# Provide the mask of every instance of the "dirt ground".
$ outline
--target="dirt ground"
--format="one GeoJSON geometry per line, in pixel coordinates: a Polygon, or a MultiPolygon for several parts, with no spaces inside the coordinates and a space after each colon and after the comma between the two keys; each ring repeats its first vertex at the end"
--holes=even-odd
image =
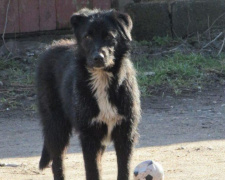
{"type": "MultiPolygon", "coordinates": [[[[225,91],[224,87],[218,86],[214,86],[206,91],[193,93],[180,96],[160,95],[142,99],[142,120],[139,127],[140,139],[135,150],[132,163],[132,171],[139,162],[151,159],[161,163],[164,168],[165,174],[165,180],[185,180],[189,179],[196,180],[224,180],[225,164],[225,124],[225,97],[224,95],[225,91]]],[[[38,115],[34,113],[29,113],[25,111],[8,111],[0,113],[0,162],[2,165],[0,168],[0,180],[47,180],[52,179],[51,169],[48,168],[42,172],[38,170],[38,163],[40,156],[42,145],[42,138],[38,115]]],[[[77,136],[73,136],[65,159],[66,179],[85,179],[82,155],[77,136]]],[[[111,145],[104,155],[103,164],[103,180],[115,180],[117,174],[115,153],[111,145]]]]}
{"type": "MultiPolygon", "coordinates": [[[[213,85],[199,92],[190,93],[180,96],[176,96],[168,94],[160,94],[146,98],[142,98],[142,120],[139,126],[140,137],[139,142],[136,146],[132,163],[132,172],[136,165],[143,161],[151,159],[156,161],[163,165],[165,173],[165,180],[224,180],[225,164],[225,88],[221,85],[213,85]]],[[[0,180],[46,180],[53,179],[50,167],[41,172],[37,169],[42,147],[42,135],[38,115],[32,111],[28,111],[24,108],[13,110],[7,106],[6,107],[0,103],[0,180]]],[[[74,135],[71,139],[65,161],[66,179],[75,179],[84,180],[85,176],[83,158],[77,137],[74,135]]],[[[22,44],[18,47],[21,52],[17,54],[16,60],[22,61],[23,65],[30,68],[28,62],[23,60],[35,59],[47,42],[51,42],[49,35],[46,40],[42,37],[38,38],[39,44],[32,42],[22,44]]],[[[116,158],[112,144],[104,155],[103,162],[103,180],[115,180],[117,175],[116,158]]],[[[33,92],[23,95],[22,93],[22,98],[27,99],[24,103],[28,106],[35,101],[35,94],[33,92]]],[[[7,77],[0,80],[4,82],[0,96],[5,94],[7,86],[7,77]]],[[[132,53],[133,55],[143,53],[144,48],[140,48],[132,53]]],[[[0,72],[0,76],[4,77],[4,72],[0,72]]],[[[33,90],[33,85],[28,87],[33,90]]],[[[21,87],[16,86],[15,89],[21,87]]]]}

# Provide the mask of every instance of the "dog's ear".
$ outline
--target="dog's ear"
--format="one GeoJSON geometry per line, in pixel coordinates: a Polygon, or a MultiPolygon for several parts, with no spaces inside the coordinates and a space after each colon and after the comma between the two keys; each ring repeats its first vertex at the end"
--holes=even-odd
{"type": "Polygon", "coordinates": [[[77,39],[79,35],[78,35],[80,31],[82,25],[87,21],[88,17],[84,14],[77,12],[79,13],[74,13],[71,17],[70,22],[74,30],[74,32],[77,39]]]}
{"type": "Polygon", "coordinates": [[[131,18],[128,14],[119,12],[118,11],[114,11],[114,17],[116,20],[121,30],[122,30],[123,36],[130,41],[132,40],[131,33],[131,32],[133,25],[131,18]]]}

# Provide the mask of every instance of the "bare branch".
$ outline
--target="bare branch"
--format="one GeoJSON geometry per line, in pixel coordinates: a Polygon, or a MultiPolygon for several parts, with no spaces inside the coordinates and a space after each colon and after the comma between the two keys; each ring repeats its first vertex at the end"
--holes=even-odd
{"type": "Polygon", "coordinates": [[[5,34],[8,21],[8,13],[11,0],[8,1],[8,2],[6,14],[5,21],[4,29],[3,32],[2,37],[4,45],[9,52],[11,52],[6,45],[5,40],[5,34]]]}
{"type": "Polygon", "coordinates": [[[208,36],[210,37],[208,37],[210,41],[211,39],[211,35],[209,22],[210,24],[209,20],[210,22],[210,20],[208,15],[208,26],[209,32],[208,36]]]}
{"type": "Polygon", "coordinates": [[[221,14],[218,18],[216,18],[209,28],[203,33],[203,34],[209,31],[214,25],[221,17],[225,16],[225,13],[221,14]]]}
{"type": "Polygon", "coordinates": [[[180,44],[180,45],[172,49],[165,51],[164,51],[157,53],[151,54],[152,56],[156,56],[165,54],[177,51],[183,44],[180,44]]]}
{"type": "Polygon", "coordinates": [[[219,51],[217,55],[218,57],[220,55],[224,47],[225,41],[225,34],[224,37],[223,42],[219,51]]]}
{"type": "Polygon", "coordinates": [[[214,42],[222,35],[223,35],[223,32],[220,32],[220,34],[216,36],[213,40],[208,43],[203,47],[202,47],[201,51],[202,50],[207,47],[214,42]]]}

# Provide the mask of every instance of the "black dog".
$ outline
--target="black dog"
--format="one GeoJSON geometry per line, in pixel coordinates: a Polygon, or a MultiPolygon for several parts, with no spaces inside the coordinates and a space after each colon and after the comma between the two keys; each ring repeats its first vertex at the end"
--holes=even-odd
{"type": "Polygon", "coordinates": [[[106,11],[83,9],[71,17],[71,23],[74,29],[76,39],[76,43],[68,40],[63,40],[52,45],[40,58],[37,73],[37,85],[38,105],[43,127],[44,143],[40,164],[40,169],[44,169],[48,165],[50,161],[53,161],[52,168],[55,179],[60,180],[64,179],[63,168],[63,154],[65,149],[68,144],[73,127],[79,135],[85,163],[86,175],[86,180],[97,180],[101,179],[101,158],[108,142],[113,141],[117,155],[118,169],[118,180],[129,180],[129,166],[137,127],[140,117],[140,100],[135,71],[129,57],[132,23],[131,18],[126,14],[118,12],[114,10],[106,11]]]}

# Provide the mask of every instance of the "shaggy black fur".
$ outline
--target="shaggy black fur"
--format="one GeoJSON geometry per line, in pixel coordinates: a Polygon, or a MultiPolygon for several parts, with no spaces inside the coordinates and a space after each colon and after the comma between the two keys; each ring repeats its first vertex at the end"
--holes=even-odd
{"type": "Polygon", "coordinates": [[[139,91],[137,85],[135,72],[132,64],[129,59],[129,54],[131,37],[132,21],[128,15],[114,10],[104,11],[83,9],[71,17],[71,23],[73,26],[76,39],[76,43],[72,41],[64,40],[58,42],[54,44],[40,57],[37,72],[37,87],[38,105],[43,127],[44,142],[42,154],[39,166],[43,170],[53,160],[52,168],[55,180],[64,180],[63,167],[63,154],[68,143],[73,127],[79,135],[84,157],[87,180],[101,180],[101,156],[103,155],[107,141],[113,141],[117,155],[118,169],[118,180],[129,180],[129,167],[137,126],[140,116],[140,108],[139,91]]]}

